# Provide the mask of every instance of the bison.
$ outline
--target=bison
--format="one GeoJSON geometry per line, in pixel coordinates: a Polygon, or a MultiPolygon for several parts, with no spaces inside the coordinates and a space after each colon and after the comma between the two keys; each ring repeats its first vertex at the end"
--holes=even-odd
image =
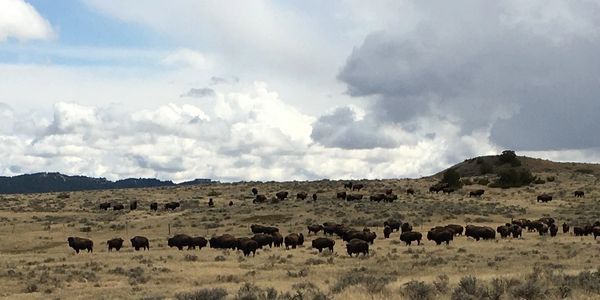
{"type": "Polygon", "coordinates": [[[584,197],[585,193],[584,191],[578,190],[574,192],[574,196],[576,197],[580,197],[578,198],[584,197]]]}
{"type": "Polygon", "coordinates": [[[600,226],[594,226],[592,229],[592,233],[594,237],[594,239],[596,239],[598,235],[599,237],[600,235],[600,226]]]}
{"type": "Polygon", "coordinates": [[[276,193],[276,198],[280,200],[281,201],[285,200],[288,196],[288,192],[286,191],[281,191],[276,193]]]}
{"type": "Polygon", "coordinates": [[[386,199],[386,195],[384,194],[377,194],[375,195],[371,195],[369,198],[369,199],[372,203],[374,201],[376,202],[380,202],[386,199]]]}
{"type": "Polygon", "coordinates": [[[137,201],[132,201],[134,202],[131,202],[129,206],[130,206],[130,210],[136,210],[137,208],[137,203],[138,205],[137,201]]]}
{"type": "Polygon", "coordinates": [[[398,196],[395,194],[391,194],[389,195],[385,195],[384,202],[392,203],[394,201],[398,199],[398,196]]]}
{"type": "Polygon", "coordinates": [[[257,188],[253,187],[251,190],[252,194],[255,196],[259,195],[258,194],[258,192],[257,188]]]}
{"type": "Polygon", "coordinates": [[[569,225],[565,223],[562,224],[562,229],[563,233],[568,233],[570,228],[569,229],[569,225]]]}
{"type": "Polygon", "coordinates": [[[498,226],[496,231],[500,234],[501,238],[505,238],[510,236],[512,232],[512,227],[509,223],[508,225],[504,225],[498,226]]]}
{"type": "Polygon", "coordinates": [[[537,202],[548,202],[553,200],[553,197],[550,195],[546,194],[542,194],[542,195],[537,196],[537,202]]]}
{"type": "Polygon", "coordinates": [[[324,248],[328,248],[332,253],[335,243],[335,241],[331,239],[323,237],[319,237],[321,238],[317,238],[312,241],[312,248],[314,249],[318,249],[319,253],[320,251],[321,253],[324,248]]]}
{"type": "Polygon", "coordinates": [[[353,183],[351,182],[346,182],[348,183],[344,183],[344,188],[347,189],[352,189],[353,185],[353,183]]]}
{"type": "Polygon", "coordinates": [[[400,231],[400,227],[402,226],[402,222],[400,220],[388,219],[388,220],[384,222],[384,226],[389,226],[392,230],[393,231],[400,231]]]}
{"type": "Polygon", "coordinates": [[[309,233],[314,232],[315,234],[319,234],[317,233],[325,228],[321,225],[315,224],[312,225],[309,225],[307,226],[308,230],[308,234],[311,234],[309,233]]]}
{"type": "Polygon", "coordinates": [[[211,198],[209,198],[208,205],[210,207],[214,207],[214,200],[211,198]]]}
{"type": "Polygon", "coordinates": [[[180,203],[178,202],[173,201],[173,202],[166,203],[164,206],[166,211],[168,209],[174,210],[179,207],[180,207],[180,203]]]}
{"type": "Polygon", "coordinates": [[[551,237],[555,237],[557,234],[558,230],[558,226],[555,224],[550,224],[549,226],[549,230],[551,237]]]}
{"type": "Polygon", "coordinates": [[[242,250],[244,256],[249,256],[251,252],[253,256],[255,256],[256,252],[256,251],[259,247],[259,246],[258,242],[252,239],[244,239],[238,242],[240,243],[237,245],[237,249],[242,250]]]}
{"type": "Polygon", "coordinates": [[[464,230],[463,226],[455,224],[448,224],[450,225],[446,225],[445,227],[455,233],[453,234],[455,235],[462,235],[464,230]]]}
{"type": "Polygon", "coordinates": [[[192,241],[192,237],[188,235],[184,234],[178,234],[166,240],[169,243],[167,243],[169,247],[176,247],[180,250],[183,250],[183,247],[188,247],[189,250],[191,247],[192,241]]]}
{"type": "Polygon", "coordinates": [[[422,234],[418,232],[411,231],[407,232],[401,233],[400,238],[401,241],[405,242],[406,245],[411,245],[412,242],[415,241],[420,245],[420,242],[422,238],[422,234]]]}
{"type": "Polygon", "coordinates": [[[150,209],[154,211],[157,211],[158,209],[158,203],[156,202],[154,202],[150,204],[150,209]]]}
{"type": "Polygon", "coordinates": [[[257,233],[259,234],[255,234],[251,239],[256,241],[258,244],[258,246],[261,250],[263,246],[267,246],[267,245],[271,248],[272,248],[273,242],[273,236],[269,234],[261,233],[257,233]]]}
{"type": "Polygon", "coordinates": [[[369,252],[369,247],[368,243],[363,240],[359,239],[353,239],[348,242],[346,246],[347,252],[352,258],[352,254],[357,254],[357,256],[361,253],[365,256],[367,256],[369,252]]]}
{"type": "Polygon", "coordinates": [[[360,191],[363,187],[364,189],[364,185],[362,184],[356,184],[352,186],[352,191],[360,191]]]}
{"type": "Polygon", "coordinates": [[[89,239],[85,238],[75,237],[68,237],[67,242],[68,240],[68,245],[76,251],[77,254],[81,250],[87,250],[87,252],[93,252],[93,241],[89,239]]]}
{"type": "Polygon", "coordinates": [[[363,195],[347,195],[346,198],[347,201],[352,201],[361,200],[363,197],[363,195]]]}
{"type": "Polygon", "coordinates": [[[111,203],[109,202],[106,202],[99,204],[99,208],[103,210],[109,210],[107,209],[111,207],[111,203]]]}
{"type": "Polygon", "coordinates": [[[113,206],[113,210],[115,211],[119,210],[123,210],[125,208],[123,204],[117,204],[113,206]]]}
{"type": "Polygon", "coordinates": [[[485,226],[484,226],[467,225],[465,231],[465,236],[473,238],[477,241],[481,239],[486,240],[491,239],[495,239],[495,232],[492,228],[485,226]]]}
{"type": "Polygon", "coordinates": [[[251,202],[256,203],[263,203],[267,201],[267,197],[266,196],[261,194],[262,195],[256,195],[254,200],[251,202]]]}
{"type": "Polygon", "coordinates": [[[435,230],[435,229],[430,230],[427,234],[427,239],[431,241],[434,241],[437,245],[441,245],[444,241],[448,246],[451,240],[452,241],[454,236],[454,232],[451,230],[446,228],[442,228],[442,229],[435,230]]]}
{"type": "Polygon", "coordinates": [[[289,247],[292,247],[292,249],[296,249],[297,246],[301,246],[302,245],[304,241],[304,237],[302,233],[298,234],[294,233],[288,235],[284,238],[284,242],[286,249],[289,249],[289,247]]]}
{"type": "Polygon", "coordinates": [[[224,234],[220,236],[215,236],[209,239],[209,244],[210,248],[217,249],[230,249],[234,250],[238,247],[238,243],[237,239],[233,236],[229,234],[224,234]]]}
{"type": "Polygon", "coordinates": [[[271,235],[273,239],[273,245],[276,247],[280,247],[283,243],[284,238],[283,237],[279,232],[272,232],[271,235]]]}
{"type": "Polygon", "coordinates": [[[522,227],[516,224],[512,224],[511,229],[511,233],[513,238],[517,238],[522,237],[522,227]]]}
{"type": "Polygon", "coordinates": [[[415,195],[415,190],[411,188],[410,188],[406,190],[406,194],[409,195],[415,195]]]}
{"type": "Polygon", "coordinates": [[[271,234],[275,232],[279,232],[279,228],[275,227],[258,225],[254,224],[250,226],[251,228],[252,233],[256,234],[260,233],[271,234]]]}
{"type": "Polygon", "coordinates": [[[412,231],[413,227],[408,223],[403,223],[401,227],[401,231],[402,233],[407,232],[408,232],[412,231]]]}
{"type": "Polygon", "coordinates": [[[317,194],[315,193],[313,193],[312,196],[313,201],[316,201],[317,199],[317,194]]]}
{"type": "Polygon", "coordinates": [[[141,248],[144,250],[149,250],[149,241],[146,237],[140,236],[136,236],[131,239],[130,240],[133,248],[137,251],[141,250],[139,249],[141,248]]]}
{"type": "Polygon", "coordinates": [[[124,240],[120,238],[114,238],[112,239],[107,241],[108,250],[109,252],[113,250],[111,249],[115,249],[117,251],[119,251],[122,247],[124,240]]]}
{"type": "Polygon", "coordinates": [[[344,190],[344,192],[337,192],[336,197],[338,199],[340,199],[345,200],[347,196],[347,194],[344,190]]]}
{"type": "Polygon", "coordinates": [[[477,189],[479,190],[471,191],[470,190],[469,197],[481,197],[484,193],[485,191],[482,189],[477,189]]]}
{"type": "Polygon", "coordinates": [[[388,226],[385,226],[383,231],[384,235],[384,238],[388,239],[391,233],[392,233],[392,229],[388,226]]]}
{"type": "Polygon", "coordinates": [[[308,196],[309,195],[305,192],[299,192],[298,194],[297,192],[296,199],[302,200],[305,200],[308,196]]]}

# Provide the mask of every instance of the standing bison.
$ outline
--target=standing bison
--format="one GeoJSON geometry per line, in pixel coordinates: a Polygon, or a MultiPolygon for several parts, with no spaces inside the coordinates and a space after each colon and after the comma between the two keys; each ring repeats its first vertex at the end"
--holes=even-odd
{"type": "Polygon", "coordinates": [[[237,246],[238,249],[242,250],[244,256],[249,256],[251,252],[253,256],[255,256],[256,252],[256,251],[259,247],[259,243],[254,240],[250,239],[242,239],[244,240],[240,240],[238,245],[237,246]]]}
{"type": "Polygon", "coordinates": [[[284,243],[287,250],[290,246],[292,249],[296,249],[297,246],[299,246],[303,245],[304,241],[304,237],[302,233],[299,234],[294,233],[290,234],[284,238],[284,243]]]}
{"type": "Polygon", "coordinates": [[[261,194],[262,195],[256,195],[252,202],[255,203],[263,203],[267,201],[267,197],[266,196],[261,194]]]}
{"type": "Polygon", "coordinates": [[[137,201],[134,201],[130,203],[130,210],[136,210],[137,208],[137,203],[138,205],[137,201]]]}
{"type": "Polygon", "coordinates": [[[286,191],[281,191],[277,193],[276,194],[276,198],[280,200],[281,201],[285,200],[288,196],[288,192],[286,191]]]}
{"type": "Polygon", "coordinates": [[[158,209],[158,203],[156,202],[154,202],[150,204],[150,209],[154,211],[157,211],[158,209]]]}
{"type": "Polygon", "coordinates": [[[119,210],[123,210],[124,209],[124,205],[122,204],[117,204],[113,206],[113,210],[115,211],[119,210]]]}
{"type": "Polygon", "coordinates": [[[445,228],[441,228],[439,229],[434,229],[430,230],[427,234],[427,239],[436,243],[436,245],[440,245],[445,242],[448,246],[451,240],[452,241],[454,236],[454,232],[452,230],[445,228]]]}
{"type": "Polygon", "coordinates": [[[337,192],[336,197],[338,199],[340,199],[345,200],[347,195],[345,191],[343,192],[337,192]]]}
{"type": "Polygon", "coordinates": [[[332,253],[335,243],[335,241],[331,239],[323,237],[319,237],[312,241],[312,248],[314,249],[318,249],[319,253],[320,251],[321,253],[324,248],[328,248],[332,253]]]}
{"type": "Polygon", "coordinates": [[[233,236],[229,234],[222,234],[224,235],[212,237],[209,241],[209,244],[210,248],[217,249],[230,249],[234,250],[237,248],[238,244],[238,240],[233,236]]]}
{"type": "Polygon", "coordinates": [[[481,239],[485,240],[494,239],[495,239],[495,234],[496,232],[492,228],[485,226],[484,226],[467,225],[465,231],[465,236],[470,237],[478,241],[481,239]]]}
{"type": "Polygon", "coordinates": [[[305,192],[299,192],[298,194],[297,192],[296,199],[302,200],[305,200],[308,196],[309,195],[305,192]]]}
{"type": "Polygon", "coordinates": [[[404,232],[408,232],[412,231],[413,227],[408,223],[403,223],[401,227],[401,232],[404,233],[404,232]]]}
{"type": "Polygon", "coordinates": [[[352,191],[360,191],[363,187],[364,189],[364,185],[362,184],[356,184],[352,186],[352,191]]]}
{"type": "Polygon", "coordinates": [[[263,246],[267,246],[268,245],[270,249],[273,245],[273,237],[271,234],[259,233],[250,238],[258,243],[258,248],[261,249],[262,249],[263,246]]]}
{"type": "Polygon", "coordinates": [[[402,222],[400,220],[388,219],[388,220],[384,222],[384,226],[387,226],[391,228],[393,232],[394,231],[399,231],[401,226],[402,226],[402,222]]]}
{"type": "Polygon", "coordinates": [[[259,195],[258,194],[258,192],[257,188],[253,187],[251,190],[252,194],[255,196],[259,195]]]}
{"type": "Polygon", "coordinates": [[[315,193],[313,193],[312,196],[313,201],[316,201],[317,199],[317,194],[315,193]]]}
{"type": "Polygon", "coordinates": [[[406,194],[409,195],[415,195],[415,190],[411,188],[410,188],[406,190],[406,194]]]}
{"type": "Polygon", "coordinates": [[[352,254],[357,254],[357,257],[361,252],[366,257],[369,253],[369,247],[368,243],[362,240],[358,239],[351,239],[346,246],[347,252],[352,258],[352,254]]]}
{"type": "Polygon", "coordinates": [[[99,208],[103,210],[109,210],[107,209],[111,207],[111,203],[109,202],[106,202],[99,204],[99,208]]]}
{"type": "Polygon", "coordinates": [[[392,233],[392,229],[388,226],[385,226],[383,231],[384,235],[384,238],[388,239],[391,233],[392,233]]]}
{"type": "Polygon", "coordinates": [[[135,236],[130,240],[133,248],[137,251],[141,250],[139,249],[141,248],[144,250],[149,250],[149,241],[146,237],[140,236],[135,236]]]}
{"type": "Polygon", "coordinates": [[[283,237],[279,232],[272,232],[271,235],[273,239],[273,243],[274,247],[280,247],[283,243],[284,238],[283,237]]]}
{"type": "Polygon", "coordinates": [[[170,210],[174,210],[179,207],[180,207],[180,203],[178,202],[172,201],[174,202],[166,203],[164,207],[165,207],[165,210],[170,209],[170,210]]]}
{"type": "Polygon", "coordinates": [[[553,200],[553,197],[550,195],[546,194],[542,194],[542,195],[537,196],[537,202],[548,202],[553,200]]]}
{"type": "Polygon", "coordinates": [[[418,232],[410,231],[408,232],[401,233],[400,237],[400,241],[401,241],[405,242],[406,245],[411,245],[411,243],[416,240],[419,246],[422,238],[422,234],[418,232]]]}
{"type": "Polygon", "coordinates": [[[578,190],[574,192],[574,196],[579,198],[584,197],[585,193],[584,191],[578,190]]]}
{"type": "Polygon", "coordinates": [[[319,234],[317,233],[325,228],[321,225],[315,224],[312,225],[309,225],[307,226],[308,230],[308,234],[311,234],[309,233],[314,232],[315,234],[319,234]]]}
{"type": "Polygon", "coordinates": [[[75,237],[68,237],[67,242],[68,240],[68,245],[76,251],[77,254],[81,250],[86,250],[89,252],[93,252],[93,241],[89,239],[85,238],[75,237]]]}
{"type": "Polygon", "coordinates": [[[114,249],[117,251],[120,251],[121,247],[122,248],[124,240],[120,238],[114,238],[112,239],[107,241],[108,251],[111,252],[113,248],[114,249]]]}
{"type": "Polygon", "coordinates": [[[479,190],[472,191],[469,193],[469,197],[481,197],[484,193],[485,191],[482,189],[477,189],[479,190]]]}
{"type": "Polygon", "coordinates": [[[168,246],[172,248],[176,246],[179,250],[183,250],[183,247],[188,247],[188,249],[191,249],[192,243],[192,237],[188,235],[184,234],[178,234],[168,239],[168,246]]]}

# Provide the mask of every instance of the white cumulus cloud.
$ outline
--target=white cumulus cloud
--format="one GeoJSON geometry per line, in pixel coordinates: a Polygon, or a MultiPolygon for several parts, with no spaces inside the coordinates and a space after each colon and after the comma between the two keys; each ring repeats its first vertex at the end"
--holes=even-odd
{"type": "Polygon", "coordinates": [[[0,42],[7,40],[9,38],[14,38],[21,41],[30,40],[46,40],[50,39],[55,35],[49,22],[45,19],[36,11],[34,7],[22,0],[0,0],[0,42]]]}

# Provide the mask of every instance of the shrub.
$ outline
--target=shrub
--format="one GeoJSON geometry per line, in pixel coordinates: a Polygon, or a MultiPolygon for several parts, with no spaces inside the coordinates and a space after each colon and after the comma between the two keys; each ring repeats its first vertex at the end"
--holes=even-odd
{"type": "Polygon", "coordinates": [[[461,186],[460,177],[460,175],[455,168],[451,168],[444,172],[443,177],[441,181],[441,183],[446,183],[450,187],[452,187],[456,188],[461,186]]]}
{"type": "Polygon", "coordinates": [[[520,168],[522,169],[511,169],[500,171],[498,174],[499,178],[494,182],[492,186],[497,187],[505,188],[516,187],[520,187],[525,185],[529,185],[535,178],[528,169],[520,168]]]}
{"type": "Polygon", "coordinates": [[[509,164],[514,167],[522,166],[521,165],[521,163],[517,157],[515,152],[511,150],[504,150],[501,155],[498,156],[498,160],[500,164],[509,164]]]}
{"type": "Polygon", "coordinates": [[[484,297],[485,293],[485,288],[479,284],[476,278],[472,276],[464,276],[460,281],[458,285],[454,290],[451,297],[452,300],[475,299],[480,299],[484,297]]]}
{"type": "Polygon", "coordinates": [[[486,162],[481,162],[483,163],[479,164],[479,173],[482,175],[489,174],[494,172],[494,169],[492,165],[486,162]]]}
{"type": "Polygon", "coordinates": [[[241,286],[234,298],[236,300],[277,300],[278,293],[275,289],[271,287],[269,288],[263,289],[251,283],[246,283],[241,286]]]}
{"type": "Polygon", "coordinates": [[[193,262],[198,260],[198,256],[191,254],[186,254],[184,257],[184,261],[186,261],[193,262]]]}
{"type": "Polygon", "coordinates": [[[535,184],[545,184],[546,182],[546,181],[540,178],[536,178],[533,182],[535,184]]]}
{"type": "Polygon", "coordinates": [[[489,179],[485,178],[481,178],[477,180],[477,184],[486,186],[490,183],[489,179]]]}
{"type": "Polygon", "coordinates": [[[227,291],[222,288],[214,288],[212,289],[203,289],[195,291],[196,292],[180,293],[176,294],[175,297],[178,300],[220,300],[225,299],[227,295],[227,291]]]}
{"type": "Polygon", "coordinates": [[[425,300],[434,299],[435,294],[435,290],[432,286],[425,283],[425,282],[413,280],[405,284],[402,290],[402,295],[408,299],[413,300],[425,300]]]}
{"type": "Polygon", "coordinates": [[[338,293],[342,291],[346,288],[350,286],[363,285],[367,290],[371,294],[381,293],[385,288],[385,286],[393,279],[387,276],[381,277],[359,273],[362,271],[358,270],[342,275],[338,280],[331,290],[335,293],[338,293]]]}
{"type": "Polygon", "coordinates": [[[548,176],[546,179],[547,182],[553,182],[555,181],[555,177],[553,176],[548,176]]]}
{"type": "Polygon", "coordinates": [[[446,294],[449,290],[449,278],[447,275],[443,274],[441,275],[439,275],[437,279],[433,281],[433,284],[435,288],[438,292],[442,294],[446,294]]]}

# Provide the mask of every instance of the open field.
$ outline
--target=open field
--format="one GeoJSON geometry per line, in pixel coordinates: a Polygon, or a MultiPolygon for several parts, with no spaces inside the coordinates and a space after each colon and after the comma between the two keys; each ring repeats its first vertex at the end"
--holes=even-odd
{"type": "Polygon", "coordinates": [[[453,223],[486,225],[495,228],[513,218],[538,218],[552,215],[560,225],[564,222],[571,224],[600,220],[600,193],[595,176],[581,173],[543,173],[538,176],[555,176],[554,182],[520,188],[502,190],[473,185],[450,195],[426,193],[434,179],[362,181],[367,187],[359,193],[367,196],[362,201],[349,202],[335,199],[335,193],[344,189],[341,181],[222,184],[168,188],[69,192],[69,198],[62,198],[56,193],[0,196],[0,297],[15,299],[70,299],[87,298],[112,299],[125,298],[142,299],[183,298],[183,294],[205,289],[223,288],[228,298],[251,299],[261,293],[264,299],[273,299],[274,290],[284,299],[404,299],[416,295],[440,298],[464,298],[461,293],[476,294],[474,299],[557,298],[564,296],[580,299],[600,298],[600,276],[596,272],[599,266],[600,244],[591,236],[577,237],[559,232],[557,238],[524,231],[523,238],[511,238],[477,242],[464,236],[456,237],[450,245],[437,246],[425,238],[421,245],[406,246],[399,241],[399,232],[394,232],[389,239],[383,239],[383,222],[391,216],[413,224],[414,230],[425,234],[433,226],[453,223]],[[256,256],[244,257],[241,252],[210,249],[180,251],[167,247],[167,237],[180,233],[209,237],[216,234],[230,233],[237,237],[252,235],[249,228],[251,224],[278,226],[284,236],[292,232],[302,232],[307,240],[299,249],[267,248],[258,251],[256,256]],[[325,222],[342,223],[360,229],[367,226],[378,235],[368,257],[348,257],[343,241],[337,237],[334,253],[319,253],[310,247],[314,234],[308,235],[306,225],[325,222]],[[290,199],[277,203],[252,204],[252,186],[270,197],[280,190],[290,191],[290,199]],[[94,241],[94,252],[76,254],[67,244],[67,236],[87,237],[94,241]],[[104,211],[98,209],[98,204],[106,201],[126,204],[134,200],[140,202],[137,211],[104,211]],[[381,192],[390,187],[400,198],[392,203],[368,202],[368,195],[381,192]],[[174,211],[150,212],[149,203],[157,201],[160,205],[170,201],[181,201],[182,207],[174,211]],[[150,238],[150,251],[133,251],[128,239],[136,235],[150,238]],[[119,236],[127,242],[121,252],[107,252],[106,240],[119,236]],[[318,200],[295,200],[295,194],[301,191],[318,194],[318,200]],[[555,200],[548,203],[535,203],[536,196],[544,192],[553,193],[555,200]],[[486,188],[483,198],[468,198],[468,190],[486,188]],[[582,188],[586,193],[585,198],[573,198],[572,191],[582,188]],[[466,276],[474,276],[479,284],[469,289],[466,276]],[[409,186],[417,191],[415,197],[404,193],[409,186]],[[215,207],[209,208],[207,204],[209,198],[215,199],[215,207]],[[587,277],[574,276],[588,270],[587,277]],[[457,289],[462,278],[463,288],[457,289]]]}

